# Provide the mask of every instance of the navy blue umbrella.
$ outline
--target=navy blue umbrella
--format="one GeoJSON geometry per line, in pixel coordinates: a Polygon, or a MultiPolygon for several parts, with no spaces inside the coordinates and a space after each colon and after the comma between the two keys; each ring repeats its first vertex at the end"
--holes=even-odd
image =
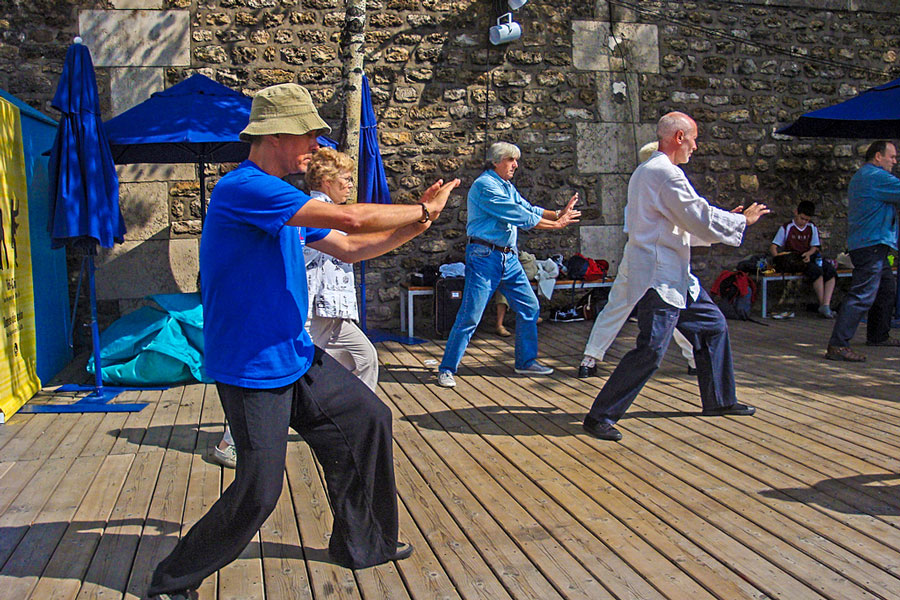
{"type": "Polygon", "coordinates": [[[794,136],[867,139],[900,138],[900,79],[895,80],[869,89],[855,97],[840,103],[804,114],[790,125],[778,130],[777,133],[794,136]]]}
{"type": "MultiPolygon", "coordinates": [[[[196,74],[173,86],[153,94],[149,98],[106,122],[105,127],[116,164],[148,163],[167,164],[197,163],[199,173],[201,218],[205,218],[206,200],[205,167],[207,163],[240,162],[248,157],[250,145],[240,140],[239,133],[248,125],[252,99],[201,74],[196,74]]],[[[319,144],[336,147],[336,142],[322,136],[319,144]]]]}
{"type": "MultiPolygon", "coordinates": [[[[391,198],[378,140],[377,122],[372,102],[368,78],[364,74],[362,80],[358,177],[358,202],[390,204],[391,198]]],[[[407,343],[420,343],[424,341],[413,337],[397,337],[382,332],[368,331],[366,323],[366,287],[365,283],[366,261],[360,263],[360,290],[361,300],[360,323],[363,330],[374,341],[392,340],[407,343]]]]}
{"type": "Polygon", "coordinates": [[[95,412],[140,410],[147,404],[130,404],[106,405],[122,388],[104,388],[100,367],[100,353],[94,273],[94,259],[98,246],[110,248],[117,242],[123,242],[125,227],[119,206],[118,180],[110,149],[101,122],[96,80],[89,50],[77,40],[67,51],[63,69],[52,106],[61,112],[57,135],[50,153],[50,172],[52,192],[50,221],[51,247],[58,248],[68,244],[85,252],[77,288],[80,292],[82,277],[87,273],[89,289],[96,387],[69,386],[62,391],[87,389],[93,392],[73,405],[30,406],[31,412],[95,412]]]}

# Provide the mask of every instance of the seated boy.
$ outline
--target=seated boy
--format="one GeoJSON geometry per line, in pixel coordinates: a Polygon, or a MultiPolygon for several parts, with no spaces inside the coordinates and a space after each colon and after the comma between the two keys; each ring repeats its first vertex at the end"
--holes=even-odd
{"type": "Polygon", "coordinates": [[[811,281],[819,303],[818,313],[823,317],[830,319],[834,318],[830,303],[835,285],[836,270],[830,262],[821,259],[818,230],[811,220],[815,212],[815,204],[810,201],[801,201],[795,211],[793,219],[779,228],[768,252],[774,257],[795,254],[802,265],[802,272],[806,281],[811,281]]]}

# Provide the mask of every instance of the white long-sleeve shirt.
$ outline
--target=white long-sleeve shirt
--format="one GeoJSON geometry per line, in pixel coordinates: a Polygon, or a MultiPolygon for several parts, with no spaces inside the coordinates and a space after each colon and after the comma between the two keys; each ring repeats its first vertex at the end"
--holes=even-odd
{"type": "Polygon", "coordinates": [[[695,299],[700,286],[690,271],[690,247],[720,243],[736,246],[741,244],[746,223],[745,216],[713,207],[696,193],[681,168],[673,164],[664,153],[657,151],[634,171],[629,182],[626,221],[628,237],[622,260],[628,274],[627,293],[629,302],[635,303],[650,289],[655,289],[665,302],[679,308],[685,308],[688,293],[695,299]]]}

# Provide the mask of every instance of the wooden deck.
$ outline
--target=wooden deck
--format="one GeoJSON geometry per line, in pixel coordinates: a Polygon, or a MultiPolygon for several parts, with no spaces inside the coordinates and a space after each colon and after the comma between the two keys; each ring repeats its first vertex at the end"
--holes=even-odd
{"type": "MultiPolygon", "coordinates": [[[[354,572],[330,564],[325,551],[331,520],[320,472],[305,444],[295,437],[290,444],[284,493],[275,512],[241,558],[204,582],[200,598],[282,599],[337,598],[591,599],[826,598],[841,600],[900,598],[900,357],[896,348],[871,348],[869,363],[853,365],[822,360],[831,321],[800,318],[791,321],[731,324],[740,399],[759,407],[756,417],[700,418],[694,381],[674,351],[619,425],[625,436],[621,443],[601,442],[583,435],[579,425],[592,399],[623,351],[632,345],[636,326],[627,324],[599,378],[584,381],[573,378],[589,323],[545,324],[540,329],[542,357],[558,371],[551,377],[527,378],[513,374],[511,341],[482,333],[472,342],[453,391],[433,385],[440,344],[381,344],[381,396],[395,412],[395,455],[402,538],[415,544],[415,555],[400,563],[354,572]]],[[[0,429],[0,599],[139,598],[155,564],[214,500],[233,475],[204,458],[222,432],[222,412],[213,386],[193,385],[161,391],[122,394],[120,400],[150,402],[140,414],[18,415],[0,429]]]]}

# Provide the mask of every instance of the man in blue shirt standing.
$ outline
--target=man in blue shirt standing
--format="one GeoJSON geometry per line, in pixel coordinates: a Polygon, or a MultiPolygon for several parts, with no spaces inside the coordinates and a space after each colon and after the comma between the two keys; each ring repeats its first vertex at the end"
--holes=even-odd
{"type": "Polygon", "coordinates": [[[553,211],[534,206],[525,200],[511,182],[522,154],[516,145],[499,141],[490,147],[485,171],[474,182],[468,194],[467,221],[466,276],[462,302],[447,342],[438,375],[438,385],[453,388],[456,384],[454,377],[458,365],[492,295],[499,288],[516,314],[515,372],[528,375],[549,375],[554,370],[537,362],[537,322],[539,315],[539,303],[518,258],[516,243],[518,229],[561,229],[578,220],[581,211],[573,210],[579,195],[574,194],[564,209],[553,211]]]}
{"type": "Polygon", "coordinates": [[[898,235],[898,217],[897,208],[900,203],[900,180],[890,172],[897,162],[897,152],[894,144],[884,141],[876,141],[869,146],[865,156],[866,163],[855,173],[848,186],[848,247],[853,266],[850,289],[841,305],[825,355],[826,359],[856,362],[866,361],[866,357],[850,348],[850,341],[854,335],[864,313],[868,310],[866,344],[870,346],[900,346],[900,341],[889,337],[891,317],[895,295],[895,280],[888,258],[889,251],[897,249],[898,235]]]}
{"type": "Polygon", "coordinates": [[[442,210],[457,181],[434,183],[415,205],[332,204],[314,201],[282,178],[305,171],[320,135],[331,130],[318,114],[307,89],[292,83],[262,89],[253,100],[249,123],[240,136],[252,145],[248,159],[220,180],[213,191],[201,240],[200,261],[206,367],[213,378],[237,447],[236,479],[157,567],[147,594],[153,598],[189,599],[205,577],[236,559],[274,508],[282,491],[289,427],[301,434],[323,468],[334,520],[328,551],[335,562],[352,569],[409,557],[413,547],[398,541],[397,503],[392,456],[392,413],[365,384],[312,343],[304,327],[308,306],[303,248],[306,244],[350,263],[381,255],[425,231],[442,210]]]}

